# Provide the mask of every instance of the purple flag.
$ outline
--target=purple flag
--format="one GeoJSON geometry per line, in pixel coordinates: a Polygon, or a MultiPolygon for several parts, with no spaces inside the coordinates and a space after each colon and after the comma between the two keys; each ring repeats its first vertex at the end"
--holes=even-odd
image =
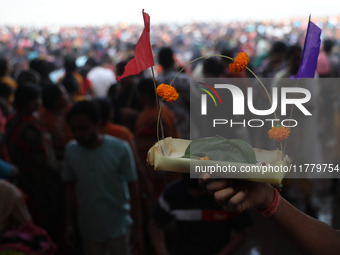
{"type": "Polygon", "coordinates": [[[299,68],[298,74],[290,77],[293,78],[314,78],[320,48],[321,42],[320,36],[321,34],[321,29],[312,22],[310,20],[311,16],[309,16],[309,21],[307,29],[302,56],[299,68]]]}

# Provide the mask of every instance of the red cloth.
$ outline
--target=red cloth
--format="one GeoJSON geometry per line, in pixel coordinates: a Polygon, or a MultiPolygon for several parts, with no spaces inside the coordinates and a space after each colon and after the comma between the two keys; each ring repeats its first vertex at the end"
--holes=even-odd
{"type": "MultiPolygon", "coordinates": [[[[67,124],[65,114],[61,113],[60,114],[56,114],[49,110],[43,107],[42,107],[40,111],[40,120],[44,125],[46,129],[51,136],[52,140],[52,145],[55,151],[56,155],[58,159],[63,159],[65,147],[68,142],[73,139],[73,136],[71,131],[68,125],[67,124]]],[[[68,106],[67,109],[69,108],[68,106]]]]}
{"type": "MultiPolygon", "coordinates": [[[[151,108],[145,108],[139,115],[136,121],[135,128],[135,139],[139,156],[141,162],[145,162],[147,157],[148,152],[152,145],[157,142],[157,130],[158,108],[155,106],[151,108]]],[[[156,201],[161,193],[164,189],[166,185],[179,178],[180,174],[168,172],[155,171],[149,166],[148,166],[145,173],[150,182],[152,186],[153,192],[153,201],[156,201]]],[[[163,126],[164,133],[164,137],[171,137],[176,138],[180,137],[176,124],[176,119],[174,114],[165,104],[162,105],[161,118],[163,126]]]]}
{"type": "Polygon", "coordinates": [[[131,146],[132,140],[133,142],[134,137],[133,133],[126,127],[121,125],[117,125],[110,122],[107,122],[100,130],[102,134],[107,134],[112,136],[117,137],[128,142],[131,146]]]}
{"type": "Polygon", "coordinates": [[[2,235],[0,239],[0,251],[12,250],[17,251],[21,251],[28,254],[43,255],[54,255],[56,250],[56,246],[48,234],[45,230],[37,226],[31,221],[13,230],[9,230],[2,235]]]}
{"type": "Polygon", "coordinates": [[[135,50],[135,57],[133,58],[126,64],[124,72],[122,75],[117,77],[118,82],[122,79],[131,75],[136,75],[148,68],[155,65],[150,42],[150,16],[146,13],[145,13],[143,9],[144,29],[141,36],[138,41],[135,50]]]}

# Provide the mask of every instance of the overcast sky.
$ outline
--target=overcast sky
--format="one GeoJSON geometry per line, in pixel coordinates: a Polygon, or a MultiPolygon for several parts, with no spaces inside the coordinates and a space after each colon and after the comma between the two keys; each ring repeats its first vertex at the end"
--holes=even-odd
{"type": "Polygon", "coordinates": [[[141,12],[143,8],[151,17],[151,24],[155,24],[165,22],[178,22],[180,23],[194,21],[225,21],[250,19],[254,20],[265,19],[275,19],[288,18],[294,16],[308,17],[310,13],[313,17],[340,14],[340,5],[339,0],[322,0],[318,1],[312,0],[270,0],[197,0],[193,1],[189,0],[172,0],[168,1],[160,0],[68,0],[2,0],[1,7],[0,24],[33,25],[37,26],[46,25],[91,25],[114,24],[121,22],[143,24],[141,12]]]}

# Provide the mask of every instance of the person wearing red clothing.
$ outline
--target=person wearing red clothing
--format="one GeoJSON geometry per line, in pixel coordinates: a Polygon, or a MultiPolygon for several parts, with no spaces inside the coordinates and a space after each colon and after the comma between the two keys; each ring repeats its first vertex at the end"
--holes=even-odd
{"type": "MultiPolygon", "coordinates": [[[[149,148],[151,148],[153,144],[157,142],[157,128],[158,110],[155,99],[155,91],[152,79],[142,79],[138,85],[138,94],[143,105],[143,110],[139,115],[136,121],[135,129],[134,133],[139,157],[141,161],[145,161],[149,148]]],[[[148,168],[146,172],[149,180],[150,180],[153,186],[153,198],[155,201],[168,183],[179,177],[179,175],[172,173],[164,173],[156,172],[152,169],[148,168]]],[[[165,138],[168,137],[178,138],[180,135],[176,123],[176,119],[174,113],[163,103],[161,114],[161,119],[165,138]]]]}
{"type": "Polygon", "coordinates": [[[0,254],[25,254],[48,255],[54,255],[56,250],[56,246],[48,235],[45,230],[35,225],[25,203],[25,194],[14,185],[11,183],[0,179],[0,254]]]}
{"type": "Polygon", "coordinates": [[[101,125],[100,132],[103,134],[107,134],[112,136],[117,137],[128,142],[131,146],[134,139],[134,136],[132,132],[126,127],[122,125],[115,124],[112,122],[113,116],[113,108],[112,104],[109,99],[109,98],[104,97],[102,98],[97,98],[93,100],[98,104],[98,105],[100,109],[100,113],[101,125]]]}
{"type": "Polygon", "coordinates": [[[69,127],[66,122],[66,113],[70,107],[70,103],[67,96],[66,92],[59,84],[54,86],[49,86],[44,88],[42,94],[42,99],[43,105],[40,110],[40,120],[45,126],[52,138],[52,144],[56,154],[57,160],[63,160],[63,156],[66,144],[73,139],[72,133],[69,127]]]}
{"type": "Polygon", "coordinates": [[[15,92],[14,106],[17,111],[10,117],[6,126],[6,139],[9,153],[12,163],[16,165],[19,170],[19,174],[16,179],[18,187],[26,193],[28,197],[28,208],[32,216],[33,220],[39,227],[43,227],[51,236],[55,233],[60,224],[61,189],[61,179],[59,166],[55,156],[50,136],[46,129],[37,116],[37,113],[40,107],[41,94],[39,85],[35,84],[19,86],[15,92]]]}

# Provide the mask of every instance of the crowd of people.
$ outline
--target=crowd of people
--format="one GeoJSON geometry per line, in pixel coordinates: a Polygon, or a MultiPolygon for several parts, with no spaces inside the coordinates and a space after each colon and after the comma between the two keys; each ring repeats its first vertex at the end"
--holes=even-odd
{"type": "MultiPolygon", "coordinates": [[[[216,202],[212,194],[227,185],[207,188],[185,175],[153,170],[146,161],[148,151],[157,140],[158,112],[152,72],[157,84],[170,82],[176,77],[173,85],[180,93],[180,100],[162,107],[161,116],[163,135],[187,139],[195,129],[190,127],[190,82],[194,78],[250,77],[249,73],[243,72],[236,75],[228,71],[228,62],[217,57],[207,58],[188,66],[184,72],[177,76],[178,70],[195,58],[208,54],[220,54],[235,57],[239,51],[246,52],[250,58],[249,66],[262,78],[290,77],[298,72],[307,22],[301,18],[277,22],[232,22],[228,24],[218,24],[156,25],[151,27],[151,41],[156,63],[154,70],[147,70],[138,75],[126,77],[118,82],[116,78],[123,74],[125,66],[133,55],[141,28],[122,24],[115,26],[52,29],[38,28],[0,27],[0,251],[16,250],[24,253],[45,254],[108,254],[235,254],[247,254],[254,246],[262,254],[274,254],[262,243],[266,236],[260,233],[256,238],[249,234],[249,229],[256,229],[258,217],[246,211],[229,213],[216,202]],[[22,231],[29,236],[29,240],[21,236],[22,231]]],[[[338,89],[333,87],[319,90],[320,100],[313,105],[321,112],[321,127],[316,134],[320,139],[320,163],[325,158],[333,163],[338,163],[340,156],[340,114],[338,89]]],[[[316,23],[323,29],[322,43],[315,77],[340,78],[339,17],[326,18],[316,18],[316,23]]],[[[336,199],[340,193],[336,180],[312,181],[301,179],[286,184],[281,195],[311,216],[318,217],[317,209],[313,204],[313,190],[323,184],[336,199]],[[297,186],[300,202],[291,191],[297,186]]],[[[249,142],[256,148],[264,145],[258,135],[248,130],[249,142]]]]}
{"type": "MultiPolygon", "coordinates": [[[[53,61],[57,69],[62,66],[62,55],[73,52],[80,56],[92,55],[100,58],[107,54],[115,63],[124,60],[132,54],[136,43],[142,30],[142,26],[138,25],[116,24],[118,25],[95,27],[30,27],[4,26],[0,27],[0,54],[10,57],[11,65],[27,68],[28,61],[38,56],[42,56],[53,61]]],[[[274,40],[282,40],[291,45],[302,43],[308,22],[307,16],[279,21],[237,21],[224,24],[218,23],[163,24],[153,25],[151,22],[151,44],[155,50],[165,46],[171,45],[177,53],[178,59],[184,64],[197,56],[223,50],[226,46],[233,48],[241,47],[251,57],[260,56],[268,50],[269,45],[274,40]]],[[[338,33],[339,15],[329,17],[312,17],[314,22],[323,30],[322,37],[340,39],[338,33]]]]}

